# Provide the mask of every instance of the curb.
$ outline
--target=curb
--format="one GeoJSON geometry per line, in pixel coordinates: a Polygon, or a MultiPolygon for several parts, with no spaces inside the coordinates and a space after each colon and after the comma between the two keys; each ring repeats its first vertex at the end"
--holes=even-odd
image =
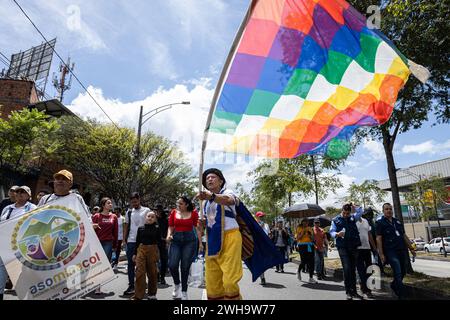
{"type": "MultiPolygon", "coordinates": [[[[436,292],[429,290],[412,286],[408,284],[404,284],[405,295],[407,296],[409,300],[450,300],[450,296],[445,296],[436,292]]],[[[343,269],[341,268],[337,269],[325,267],[325,272],[327,277],[330,277],[338,281],[343,281],[343,269]]],[[[390,282],[384,279],[381,279],[381,291],[389,293],[391,292],[390,286],[390,282]]],[[[301,263],[296,259],[292,259],[291,263],[292,262],[298,265],[301,263]]]]}
{"type": "Polygon", "coordinates": [[[450,262],[450,255],[449,253],[449,258],[441,257],[430,257],[426,256],[420,257],[421,256],[416,256],[416,259],[427,260],[431,261],[435,261],[450,262]]]}
{"type": "MultiPolygon", "coordinates": [[[[407,296],[409,300],[450,300],[450,296],[446,296],[434,291],[416,287],[408,284],[404,284],[404,292],[406,296],[407,296]]],[[[332,277],[336,280],[343,281],[343,269],[325,268],[326,274],[332,277]]],[[[390,280],[381,279],[381,291],[389,293],[391,291],[390,286],[390,280]]]]}

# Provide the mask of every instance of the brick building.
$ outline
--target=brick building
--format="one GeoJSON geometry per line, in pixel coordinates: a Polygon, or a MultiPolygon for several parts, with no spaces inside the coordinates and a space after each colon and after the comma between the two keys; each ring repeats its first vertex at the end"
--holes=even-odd
{"type": "MultiPolygon", "coordinates": [[[[21,110],[25,108],[33,109],[37,109],[53,117],[59,117],[65,115],[77,116],[58,100],[54,99],[45,101],[39,101],[37,92],[34,81],[7,79],[0,79],[0,108],[2,118],[7,119],[11,112],[21,110]]],[[[84,197],[87,204],[91,203],[91,193],[85,183],[89,181],[88,177],[83,176],[67,166],[43,159],[40,159],[38,167],[31,168],[27,174],[20,174],[6,168],[2,168],[6,181],[0,181],[0,199],[3,199],[11,184],[22,185],[27,185],[31,188],[33,197],[32,201],[36,200],[36,195],[39,191],[44,190],[50,191],[49,182],[53,180],[52,174],[62,169],[67,169],[73,172],[74,176],[74,185],[84,197]]]]}
{"type": "Polygon", "coordinates": [[[20,80],[8,79],[0,79],[0,95],[1,117],[6,119],[12,111],[20,110],[29,105],[34,104],[39,102],[38,95],[33,81],[20,80]]]}

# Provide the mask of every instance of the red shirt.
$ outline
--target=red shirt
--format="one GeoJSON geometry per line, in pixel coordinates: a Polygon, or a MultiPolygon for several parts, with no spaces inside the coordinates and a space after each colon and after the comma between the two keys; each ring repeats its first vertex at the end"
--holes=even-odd
{"type": "Polygon", "coordinates": [[[176,218],[176,214],[177,210],[173,209],[169,217],[169,227],[175,227],[175,231],[179,232],[188,231],[192,231],[194,226],[195,227],[196,227],[198,223],[198,214],[196,209],[193,210],[189,219],[178,219],[176,218]]]}
{"type": "Polygon", "coordinates": [[[324,247],[324,243],[326,235],[325,234],[323,230],[319,227],[314,227],[314,238],[316,246],[319,251],[323,251],[324,247]]]}
{"type": "Polygon", "coordinates": [[[113,241],[113,248],[117,248],[118,232],[118,223],[117,216],[112,213],[107,214],[109,215],[104,215],[100,213],[96,213],[96,214],[92,216],[92,222],[98,224],[100,228],[96,228],[95,231],[100,241],[113,241]]]}

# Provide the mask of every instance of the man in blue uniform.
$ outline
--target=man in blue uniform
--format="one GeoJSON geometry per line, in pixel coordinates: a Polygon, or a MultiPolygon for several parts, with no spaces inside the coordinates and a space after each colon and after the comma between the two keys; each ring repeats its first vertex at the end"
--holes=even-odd
{"type": "Polygon", "coordinates": [[[342,213],[333,219],[330,230],[330,235],[336,239],[336,244],[343,268],[344,272],[344,281],[347,298],[347,300],[351,300],[354,298],[363,298],[357,294],[356,285],[356,259],[357,249],[361,244],[358,229],[356,223],[356,221],[360,219],[364,212],[361,207],[357,207],[351,204],[345,204],[342,209],[342,213]]]}
{"type": "Polygon", "coordinates": [[[406,248],[410,248],[409,249],[415,258],[416,253],[410,241],[405,232],[403,224],[397,219],[393,217],[393,212],[391,204],[385,203],[383,206],[383,216],[378,219],[376,223],[377,242],[377,246],[380,258],[383,264],[388,263],[392,268],[394,275],[394,279],[390,286],[400,300],[403,296],[403,279],[406,273],[406,261],[405,256],[407,252],[406,248]]]}

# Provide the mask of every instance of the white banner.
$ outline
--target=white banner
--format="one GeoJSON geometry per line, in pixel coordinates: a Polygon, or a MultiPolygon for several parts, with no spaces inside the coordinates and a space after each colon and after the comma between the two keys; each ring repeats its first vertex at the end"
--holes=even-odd
{"type": "Polygon", "coordinates": [[[115,278],[114,273],[88,218],[86,209],[76,197],[67,196],[58,199],[43,207],[37,209],[15,219],[11,219],[0,224],[0,254],[6,266],[9,276],[14,284],[18,299],[36,300],[57,299],[78,299],[101,285],[115,278]]]}

